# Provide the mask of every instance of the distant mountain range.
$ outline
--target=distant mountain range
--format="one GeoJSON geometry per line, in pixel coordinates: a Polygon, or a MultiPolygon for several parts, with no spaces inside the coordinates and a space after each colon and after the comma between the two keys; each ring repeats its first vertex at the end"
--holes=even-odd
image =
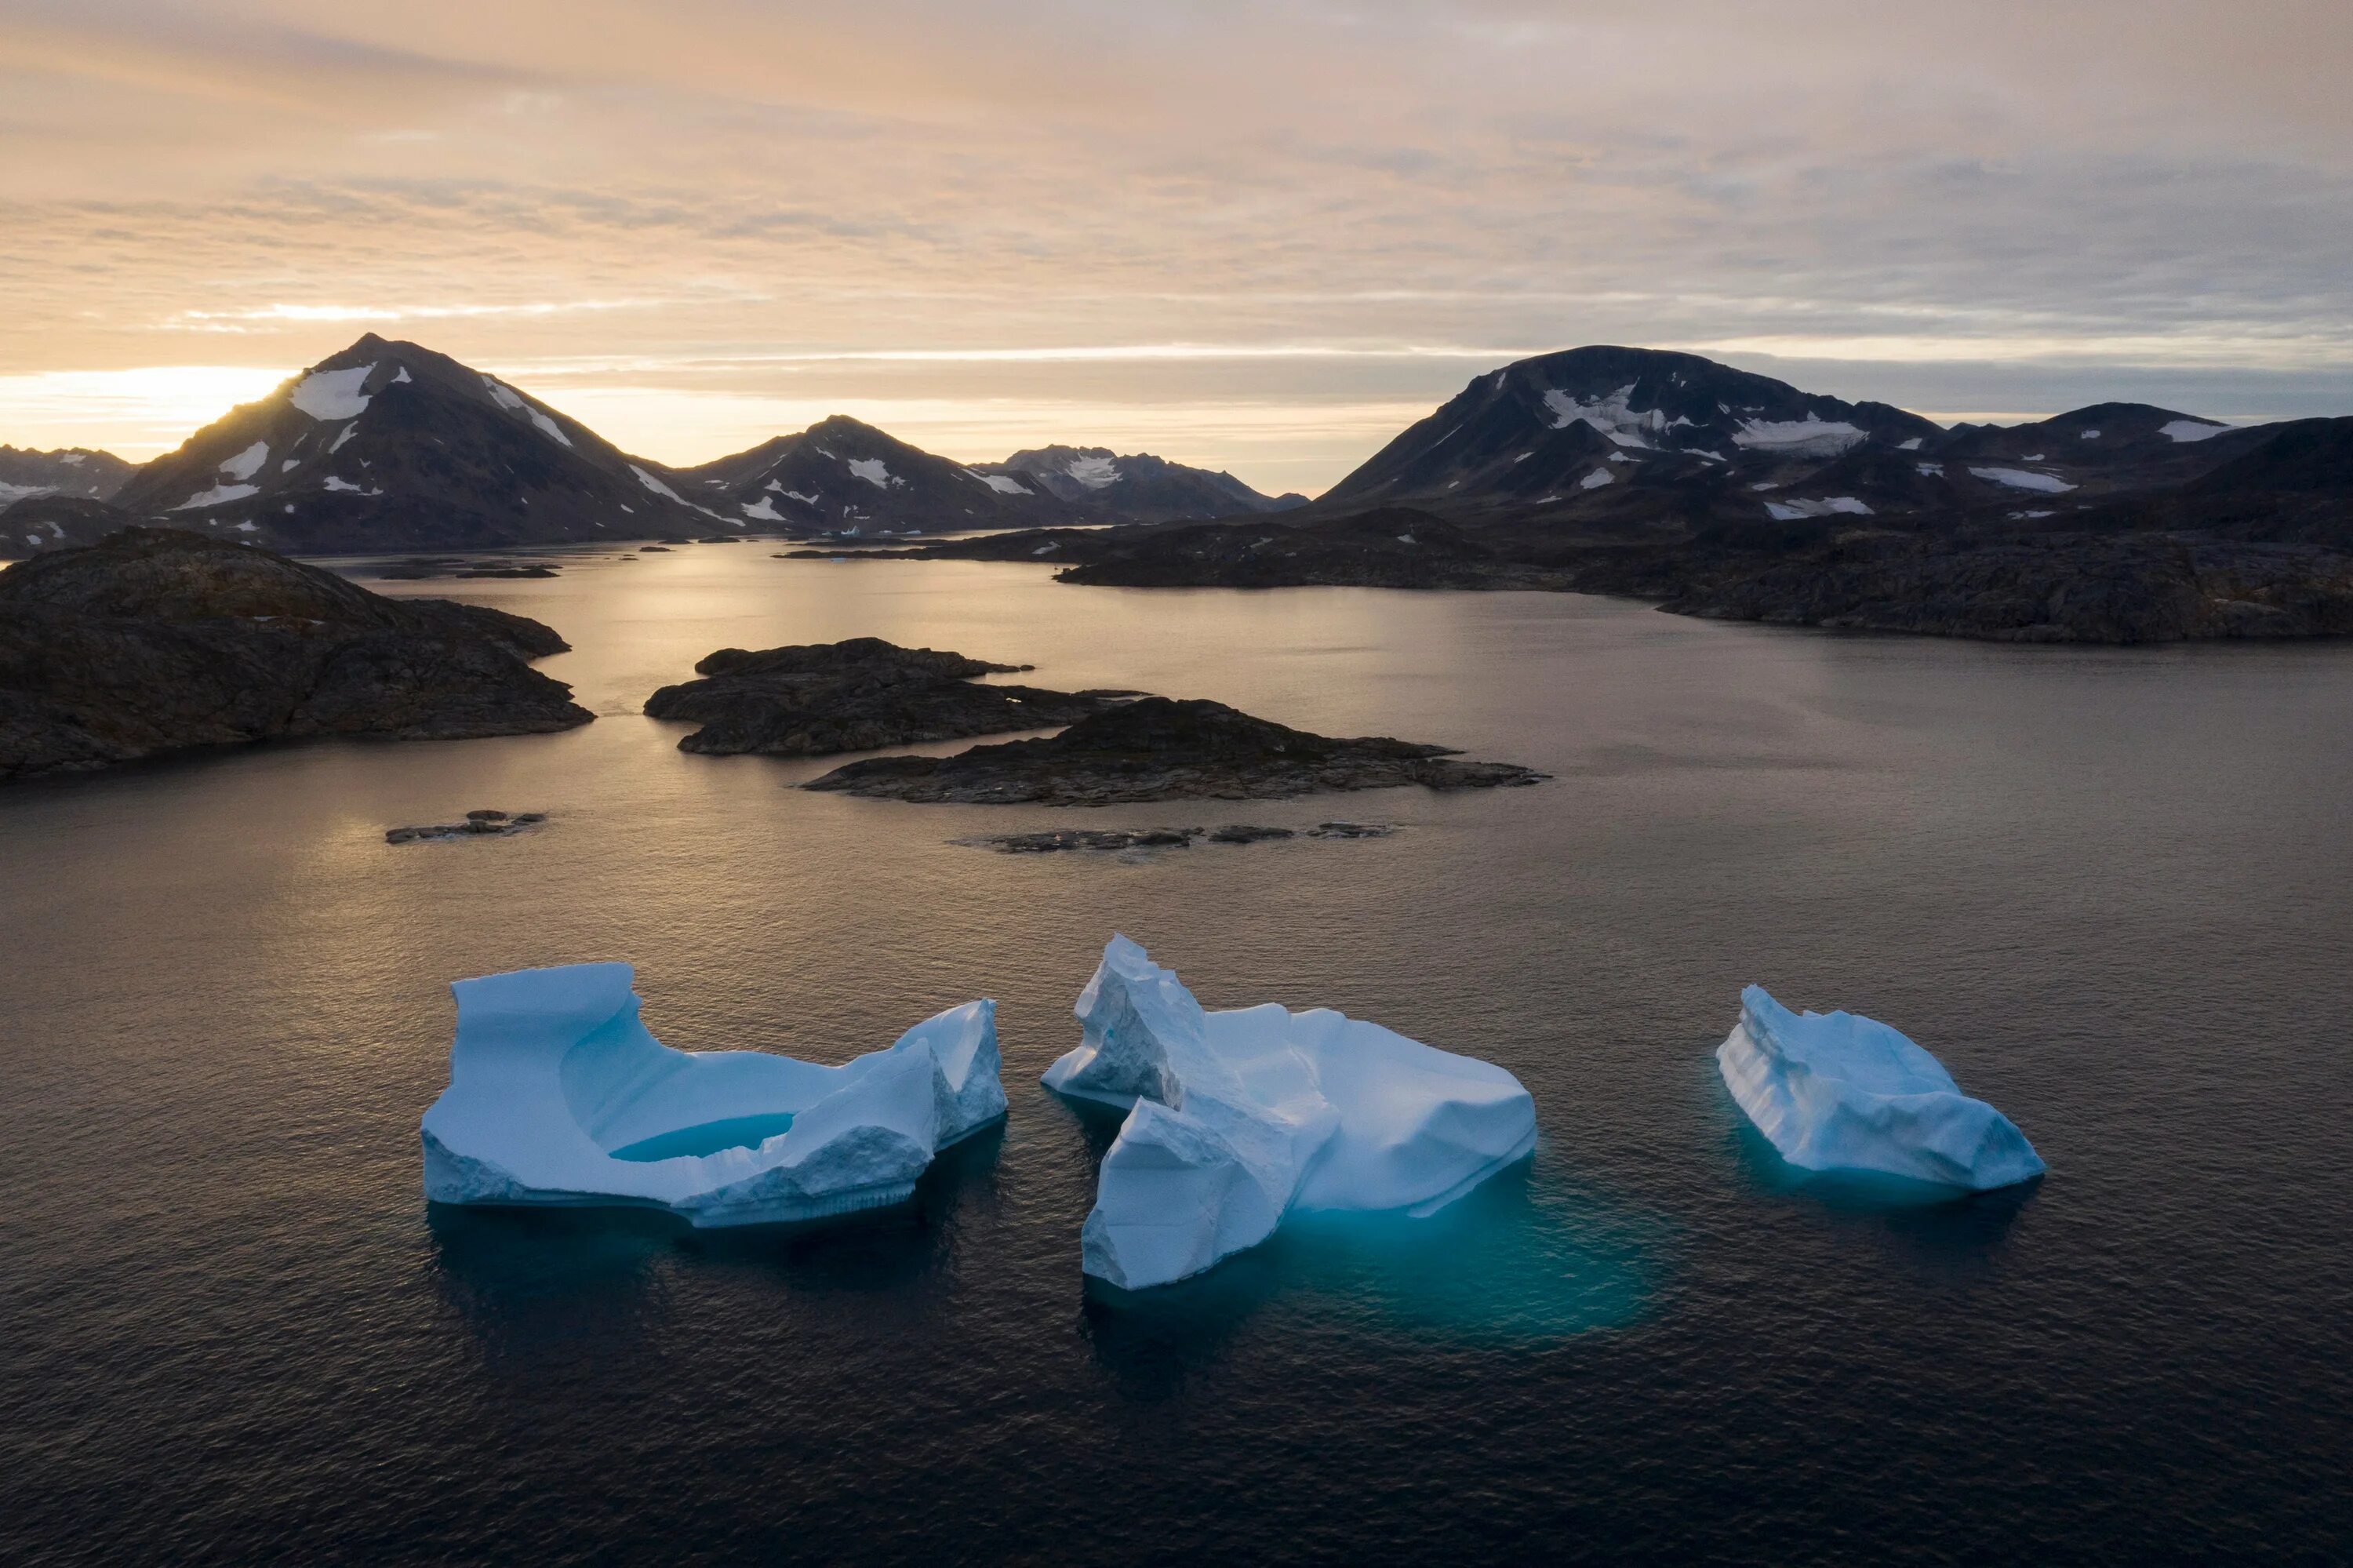
{"type": "Polygon", "coordinates": [[[2240,427],[2152,405],[2104,403],[2021,426],[1940,425],[1887,404],[1846,402],[1686,354],[1600,345],[1534,357],[1483,373],[1315,501],[1261,495],[1230,476],[1102,448],[1044,446],[986,465],[955,463],[840,416],[690,470],[635,459],[519,389],[428,350],[369,335],[134,471],[103,453],[0,453],[23,496],[0,514],[0,553],[41,554],[151,520],[302,553],[446,549],[670,536],[858,537],[993,531],[918,554],[1051,562],[1071,581],[1157,586],[1311,583],[1569,588],[1646,597],[1696,615],[2036,640],[2353,633],[2353,418],[2240,427]]]}
{"type": "Polygon", "coordinates": [[[111,452],[79,448],[46,450],[21,450],[0,444],[0,508],[23,499],[53,495],[105,500],[120,488],[136,466],[111,452]]]}
{"type": "Polygon", "coordinates": [[[860,535],[1088,523],[1124,524],[1264,510],[1304,501],[1266,498],[1228,475],[1093,449],[1049,448],[998,464],[966,467],[841,416],[711,463],[681,470],[624,453],[579,422],[500,379],[417,344],[368,335],[196,432],[177,450],[136,468],[107,452],[0,452],[0,556],[38,554],[94,540],[132,523],[163,523],[298,554],[451,549],[712,535],[860,535]]]}
{"type": "Polygon", "coordinates": [[[923,546],[909,554],[1050,562],[1070,583],[1150,587],[1335,585],[1573,589],[1647,598],[1690,615],[2029,641],[2137,641],[2353,634],[2353,418],[2240,427],[2148,405],[2105,403],[2023,425],[1943,427],[1887,405],[1844,402],[1683,354],[1599,345],[1532,358],[1482,374],[1306,508],[1286,514],[1099,532],[1054,528],[923,546]]]}

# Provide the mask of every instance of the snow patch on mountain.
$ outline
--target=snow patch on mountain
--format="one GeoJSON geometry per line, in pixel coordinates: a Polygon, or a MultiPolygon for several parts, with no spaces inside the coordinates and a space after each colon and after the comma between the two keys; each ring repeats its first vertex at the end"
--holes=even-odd
{"type": "Polygon", "coordinates": [[[1623,447],[1648,448],[1651,444],[1643,432],[1661,432],[1668,428],[1664,413],[1658,408],[1636,413],[1628,403],[1635,388],[1631,383],[1605,397],[1583,401],[1560,389],[1546,390],[1544,400],[1555,416],[1554,429],[1564,429],[1575,422],[1586,423],[1623,447]]]}
{"type": "Polygon", "coordinates": [[[852,475],[863,480],[880,489],[888,490],[894,484],[903,484],[904,481],[891,475],[884,461],[880,459],[849,460],[846,465],[852,475]]]}
{"type": "Polygon", "coordinates": [[[741,508],[745,516],[765,521],[780,522],[786,520],[775,510],[773,500],[764,494],[756,503],[744,503],[741,508]]]}
{"type": "Polygon", "coordinates": [[[290,395],[293,406],[312,418],[323,422],[357,418],[367,408],[371,397],[359,389],[376,366],[373,364],[338,370],[309,372],[290,395]]]}
{"type": "Polygon", "coordinates": [[[646,489],[672,501],[682,503],[682,498],[659,478],[639,465],[631,462],[628,466],[646,489]]]}
{"type": "Polygon", "coordinates": [[[1035,493],[1010,477],[1002,475],[972,473],[972,477],[979,480],[997,493],[1028,495],[1035,493]]]}
{"type": "Polygon", "coordinates": [[[219,471],[234,481],[240,482],[250,480],[269,458],[269,449],[266,441],[256,441],[241,451],[219,464],[219,471]]]}
{"type": "Polygon", "coordinates": [[[1815,500],[1794,500],[1787,503],[1770,502],[1766,503],[1769,514],[1777,521],[1787,521],[1838,514],[1873,515],[1872,508],[1858,498],[1847,496],[1815,500]]]}
{"type": "Polygon", "coordinates": [[[1611,484],[1615,477],[1605,468],[1597,468],[1579,482],[1578,489],[1589,491],[1611,484]]]}
{"type": "Polygon", "coordinates": [[[1073,458],[1064,470],[1073,481],[1091,489],[1102,489],[1120,482],[1123,477],[1111,455],[1087,454],[1073,458]]]}
{"type": "Polygon", "coordinates": [[[188,510],[212,506],[247,498],[258,493],[259,486],[249,483],[217,484],[208,490],[192,495],[174,510],[188,510]]]}
{"type": "Polygon", "coordinates": [[[2228,431],[2232,427],[2195,419],[2181,419],[2169,422],[2160,429],[2159,432],[2177,443],[2203,441],[2228,431]]]}
{"type": "Polygon", "coordinates": [[[1810,413],[1803,421],[1744,420],[1741,429],[1732,438],[1737,446],[1778,455],[1828,458],[1837,456],[1869,439],[1866,432],[1846,421],[1824,421],[1810,413]]]}
{"type": "Polygon", "coordinates": [[[2076,486],[2055,476],[2013,469],[1995,467],[1973,467],[1968,471],[1978,478],[2010,488],[2044,493],[2059,493],[2072,491],[2076,486]]]}
{"type": "Polygon", "coordinates": [[[480,375],[480,380],[495,402],[507,411],[525,414],[541,432],[568,448],[574,443],[552,419],[530,404],[521,394],[488,375],[480,375]]]}

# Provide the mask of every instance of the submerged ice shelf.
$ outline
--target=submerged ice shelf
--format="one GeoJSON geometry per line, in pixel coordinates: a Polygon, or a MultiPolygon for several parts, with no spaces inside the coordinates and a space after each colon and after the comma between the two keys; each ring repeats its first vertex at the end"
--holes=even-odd
{"type": "Polygon", "coordinates": [[[1536,1135],[1532,1099],[1513,1075],[1489,1064],[1444,1052],[1324,1008],[1293,1013],[1277,1003],[1211,1013],[1134,941],[1114,936],[1076,1005],[1083,1042],[1047,1071],[1045,1084],[1063,1094],[1132,1108],[1101,1168],[1097,1201],[1082,1231],[1084,1271],[1126,1289],[1181,1280],[1265,1239],[1290,1210],[1435,1212],[1532,1150],[1536,1135]]]}
{"type": "Polygon", "coordinates": [[[687,1053],[662,1045],[641,1023],[629,964],[600,963],[514,972],[455,982],[459,1014],[449,1084],[422,1118],[426,1196],[449,1203],[654,1206],[705,1227],[801,1220],[889,1204],[907,1198],[937,1150],[998,1119],[1006,1112],[992,1001],[969,1001],[917,1024],[891,1046],[832,1067],[758,1051],[687,1053]]]}
{"type": "Polygon", "coordinates": [[[1967,1097],[1936,1057],[1894,1029],[1871,1019],[1843,1012],[1793,1014],[1757,985],[1742,992],[1742,1015],[1716,1054],[1724,1080],[1743,1112],[1789,1164],[1816,1172],[1866,1172],[1972,1191],[1988,1191],[2031,1180],[2046,1167],[2020,1129],[1992,1106],[1967,1097]]]}

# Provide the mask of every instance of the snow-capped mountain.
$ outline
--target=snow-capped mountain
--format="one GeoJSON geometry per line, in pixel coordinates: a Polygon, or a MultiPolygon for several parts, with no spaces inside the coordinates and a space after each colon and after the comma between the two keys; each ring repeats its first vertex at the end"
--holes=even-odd
{"type": "Polygon", "coordinates": [[[1935,423],[1885,404],[1844,402],[1687,354],[1596,345],[1523,360],[1481,376],[1434,413],[1404,431],[1320,499],[1324,504],[1411,501],[1449,508],[1547,503],[1635,482],[1705,481],[1741,472],[1757,479],[1833,460],[1869,442],[1894,448],[1941,435],[1935,423]]]}
{"type": "Polygon", "coordinates": [[[921,450],[853,418],[835,415],[795,434],[778,436],[742,452],[677,472],[680,493],[731,521],[757,528],[860,535],[1043,524],[1072,520],[1072,509],[1039,486],[982,471],[921,450]]]}
{"type": "Polygon", "coordinates": [[[1011,487],[1041,492],[1118,523],[1145,523],[1213,518],[1285,510],[1308,503],[1306,497],[1293,493],[1271,498],[1227,472],[1190,467],[1146,453],[1118,455],[1109,449],[1057,445],[1017,451],[1000,463],[975,465],[975,471],[1011,487]]]}
{"type": "Polygon", "coordinates": [[[472,546],[714,531],[718,519],[682,500],[668,470],[621,452],[581,424],[493,376],[413,344],[370,335],[287,381],[271,395],[205,427],[176,450],[142,466],[112,499],[129,515],[305,552],[472,546]]]}
{"type": "Polygon", "coordinates": [[[52,495],[105,500],[122,485],[136,466],[108,451],[79,448],[49,450],[22,450],[0,444],[0,508],[30,497],[52,495]]]}

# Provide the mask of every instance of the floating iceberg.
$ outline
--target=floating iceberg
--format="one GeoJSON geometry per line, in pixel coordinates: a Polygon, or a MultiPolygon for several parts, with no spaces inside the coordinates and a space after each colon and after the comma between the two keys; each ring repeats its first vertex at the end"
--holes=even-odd
{"type": "Polygon", "coordinates": [[[801,1220],[889,1204],[907,1198],[936,1152],[1005,1114],[992,1001],[969,1001],[914,1026],[892,1045],[833,1068],[758,1051],[687,1053],[661,1045],[640,1022],[629,964],[604,963],[520,971],[455,982],[459,1015],[449,1084],[422,1119],[426,1196],[451,1203],[657,1206],[706,1227],[801,1220]]]}
{"type": "Polygon", "coordinates": [[[1962,1095],[1953,1078],[1934,1056],[1900,1033],[1876,1021],[1843,1012],[1792,1014],[1760,987],[1750,985],[1742,993],[1742,1015],[1716,1054],[1723,1077],[1741,1109],[1788,1163],[1811,1171],[1870,1172],[1979,1192],[2009,1186],[2041,1175],[2046,1168],[2022,1133],[1993,1107],[1962,1095]]]}
{"type": "Polygon", "coordinates": [[[1114,936],[1076,1005],[1083,1043],[1050,1068],[1043,1081],[1062,1094],[1133,1107],[1101,1167],[1097,1201],[1082,1231],[1084,1271],[1128,1289],[1181,1280],[1265,1239],[1290,1209],[1434,1212],[1530,1151],[1536,1137],[1532,1098],[1510,1073],[1323,1008],[1294,1013],[1277,1004],[1208,1013],[1172,972],[1154,964],[1137,943],[1114,936]]]}

